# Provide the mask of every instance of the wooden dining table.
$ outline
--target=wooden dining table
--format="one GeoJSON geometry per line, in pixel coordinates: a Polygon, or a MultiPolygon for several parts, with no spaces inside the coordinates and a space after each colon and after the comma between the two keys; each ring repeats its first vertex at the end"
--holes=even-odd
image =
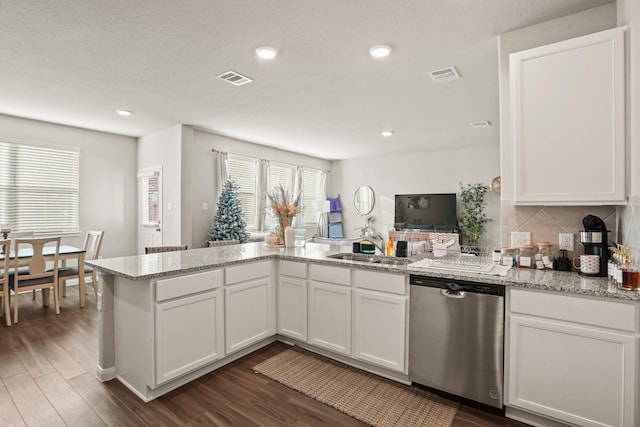
{"type": "MultiPolygon", "coordinates": [[[[78,269],[78,276],[80,300],[80,307],[85,307],[85,291],[86,287],[85,282],[85,268],[84,264],[86,251],[83,249],[68,245],[60,245],[58,259],[64,264],[69,260],[77,259],[78,269]]],[[[28,265],[30,257],[33,257],[33,251],[31,247],[26,247],[18,249],[18,255],[19,265],[28,265]]],[[[55,254],[55,247],[51,246],[45,246],[43,252],[45,259],[52,259],[55,254]]],[[[12,250],[9,256],[11,260],[15,259],[15,252],[12,250]]],[[[0,259],[4,258],[4,254],[0,254],[0,259]]],[[[14,266],[14,262],[10,262],[11,266],[14,266]]]]}

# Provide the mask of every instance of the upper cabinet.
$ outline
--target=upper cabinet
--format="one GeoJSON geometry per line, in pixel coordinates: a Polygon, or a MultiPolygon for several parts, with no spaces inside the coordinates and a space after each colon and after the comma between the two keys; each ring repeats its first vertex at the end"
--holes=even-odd
{"type": "Polygon", "coordinates": [[[514,205],[613,205],[626,203],[625,178],[625,67],[624,28],[622,27],[515,53],[510,55],[511,137],[515,155],[514,174],[514,205]]]}

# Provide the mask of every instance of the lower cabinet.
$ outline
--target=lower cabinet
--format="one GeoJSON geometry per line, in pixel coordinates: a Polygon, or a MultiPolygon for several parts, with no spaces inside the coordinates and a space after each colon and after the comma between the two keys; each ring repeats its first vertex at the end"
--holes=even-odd
{"type": "Polygon", "coordinates": [[[224,355],[223,303],[222,288],[212,291],[155,305],[155,344],[156,364],[155,368],[156,384],[161,384],[218,359],[224,355]]]}
{"type": "Polygon", "coordinates": [[[368,290],[356,289],[355,293],[354,340],[354,357],[401,372],[405,370],[406,317],[407,297],[392,295],[368,290]]]}
{"type": "Polygon", "coordinates": [[[308,302],[309,332],[308,343],[346,355],[351,355],[351,307],[352,301],[351,292],[351,271],[347,268],[334,267],[321,265],[310,264],[310,275],[308,302]]]}
{"type": "Polygon", "coordinates": [[[308,299],[307,288],[307,264],[301,262],[279,261],[279,274],[277,296],[277,330],[279,334],[307,342],[307,303],[308,299]]]}
{"type": "Polygon", "coordinates": [[[224,343],[222,285],[222,270],[208,272],[157,281],[155,286],[156,302],[154,306],[154,360],[155,364],[154,385],[157,386],[210,363],[224,356],[224,343]]]}
{"type": "Polygon", "coordinates": [[[227,354],[237,351],[274,334],[275,330],[275,303],[271,281],[271,261],[262,262],[225,268],[225,287],[224,291],[225,299],[225,349],[227,354]]]}
{"type": "Polygon", "coordinates": [[[393,370],[406,373],[408,340],[407,333],[408,315],[407,311],[408,301],[408,288],[406,276],[363,270],[354,270],[354,279],[355,291],[353,340],[354,344],[353,355],[357,358],[393,370]]]}
{"type": "Polygon", "coordinates": [[[586,426],[636,426],[638,344],[636,315],[637,307],[630,304],[515,290],[511,290],[510,304],[507,385],[507,405],[565,422],[586,426]]]}

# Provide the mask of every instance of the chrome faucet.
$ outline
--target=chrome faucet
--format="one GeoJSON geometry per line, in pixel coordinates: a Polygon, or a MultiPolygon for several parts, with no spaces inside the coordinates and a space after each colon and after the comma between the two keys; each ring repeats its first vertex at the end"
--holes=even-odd
{"type": "Polygon", "coordinates": [[[381,255],[386,256],[385,243],[385,239],[378,234],[375,230],[372,224],[375,218],[372,217],[367,217],[366,223],[361,229],[361,240],[370,240],[379,251],[380,251],[381,255]]]}
{"type": "Polygon", "coordinates": [[[381,235],[375,234],[371,234],[366,237],[366,238],[371,240],[374,245],[380,252],[382,256],[386,256],[385,239],[380,236],[381,235]],[[377,240],[380,242],[378,243],[377,243],[373,240],[377,240]]]}

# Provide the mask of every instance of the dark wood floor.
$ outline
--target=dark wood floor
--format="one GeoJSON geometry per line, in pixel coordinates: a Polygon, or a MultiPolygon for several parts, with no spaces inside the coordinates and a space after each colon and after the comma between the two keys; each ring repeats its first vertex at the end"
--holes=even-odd
{"type": "MultiPolygon", "coordinates": [[[[89,293],[85,309],[78,308],[77,288],[71,288],[62,302],[62,313],[56,317],[52,308],[43,308],[39,299],[32,301],[30,293],[20,295],[20,322],[10,327],[0,325],[0,426],[54,426],[59,425],[82,426],[106,425],[115,426],[363,426],[364,424],[342,413],[251,371],[251,367],[288,347],[278,342],[268,346],[149,403],[145,404],[116,380],[101,384],[95,377],[97,356],[97,320],[94,294],[89,293]]],[[[523,424],[461,405],[453,426],[523,426],[523,424]]]]}

